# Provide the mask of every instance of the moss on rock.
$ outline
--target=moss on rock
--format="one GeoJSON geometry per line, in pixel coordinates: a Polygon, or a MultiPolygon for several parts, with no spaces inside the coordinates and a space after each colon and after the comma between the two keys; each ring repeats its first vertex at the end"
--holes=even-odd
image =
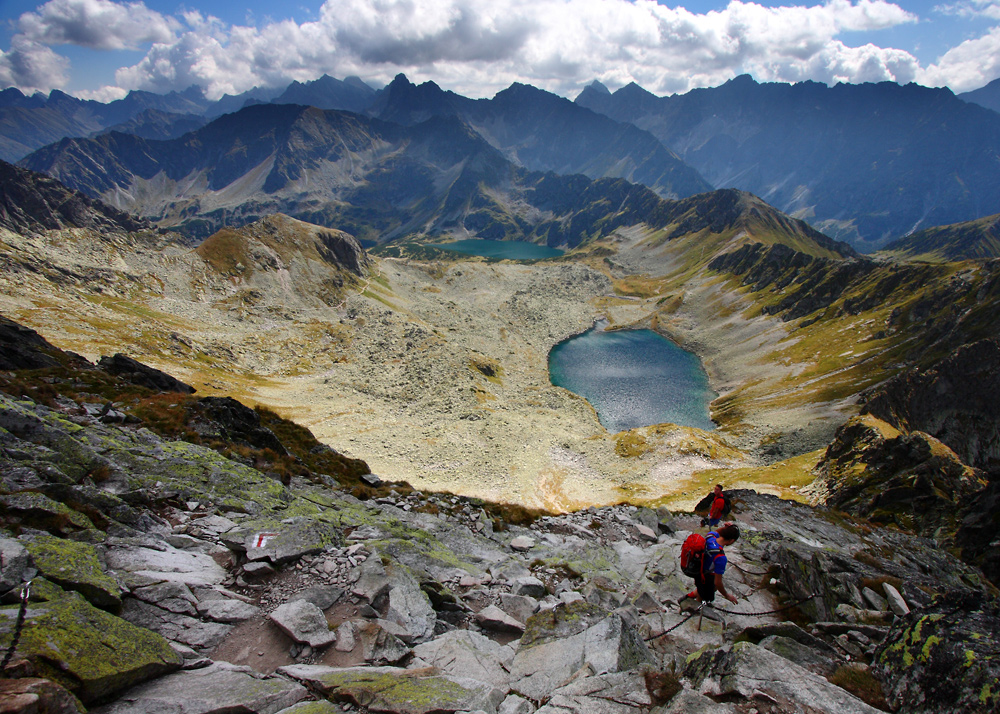
{"type": "MultiPolygon", "coordinates": [[[[86,703],[105,698],[123,689],[148,679],[177,669],[183,660],[162,637],[94,607],[77,593],[66,593],[62,596],[28,607],[25,623],[16,654],[31,661],[40,675],[62,684],[86,703]]],[[[10,647],[19,606],[0,607],[0,648],[10,647]]],[[[45,594],[52,597],[57,593],[50,591],[45,594]]]]}
{"type": "Polygon", "coordinates": [[[102,570],[95,549],[88,544],[50,536],[35,536],[21,541],[30,554],[36,567],[43,576],[65,588],[79,592],[89,601],[96,606],[107,610],[117,611],[121,606],[120,589],[116,581],[102,570]]]}

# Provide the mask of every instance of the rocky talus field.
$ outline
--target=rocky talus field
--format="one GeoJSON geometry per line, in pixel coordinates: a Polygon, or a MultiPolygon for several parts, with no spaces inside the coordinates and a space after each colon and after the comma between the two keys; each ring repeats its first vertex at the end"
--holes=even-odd
{"type": "Polygon", "coordinates": [[[31,330],[5,321],[0,336],[0,500],[0,652],[11,654],[0,680],[0,710],[7,712],[158,714],[365,712],[391,714],[579,714],[989,712],[1000,706],[1000,615],[994,589],[979,573],[927,539],[827,510],[748,491],[732,492],[741,539],[731,548],[726,580],[739,602],[701,611],[676,602],[692,585],[677,565],[681,542],[699,523],[696,515],[627,505],[593,507],[556,516],[377,480],[363,462],[342,456],[293,423],[227,398],[198,397],[182,382],[125,357],[94,364],[54,348],[31,330]]]}

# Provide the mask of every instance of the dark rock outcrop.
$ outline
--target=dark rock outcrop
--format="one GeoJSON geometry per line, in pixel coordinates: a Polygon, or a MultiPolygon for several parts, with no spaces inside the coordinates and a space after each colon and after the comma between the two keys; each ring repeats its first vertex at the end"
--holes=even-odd
{"type": "Polygon", "coordinates": [[[75,227],[96,229],[112,232],[136,231],[149,228],[149,223],[68,188],[50,177],[0,161],[0,226],[17,233],[75,227]]]}
{"type": "Polygon", "coordinates": [[[907,714],[950,714],[957,712],[984,714],[1000,710],[1000,621],[1000,602],[995,598],[984,600],[980,594],[947,596],[929,608],[900,621],[889,633],[877,650],[873,670],[882,682],[886,697],[893,710],[907,714]]]}
{"type": "Polygon", "coordinates": [[[193,394],[196,390],[192,387],[164,372],[146,365],[121,353],[117,353],[111,357],[103,356],[98,362],[98,367],[112,375],[119,376],[136,385],[145,387],[158,392],[175,392],[187,394],[193,394]]]}
{"type": "Polygon", "coordinates": [[[930,368],[909,371],[885,384],[869,397],[862,411],[875,416],[905,431],[925,431],[952,448],[966,463],[990,472],[1000,471],[1000,339],[987,339],[960,347],[949,356],[930,368]]]}
{"type": "Polygon", "coordinates": [[[35,331],[0,315],[0,370],[35,369],[58,366],[60,362],[57,356],[63,354],[35,331]]]}

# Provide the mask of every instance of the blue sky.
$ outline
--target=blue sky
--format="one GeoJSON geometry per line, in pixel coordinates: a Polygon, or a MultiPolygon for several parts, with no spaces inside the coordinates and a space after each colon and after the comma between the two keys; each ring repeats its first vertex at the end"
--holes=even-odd
{"type": "Polygon", "coordinates": [[[699,86],[714,86],[745,72],[762,81],[910,81],[968,92],[1000,76],[1000,0],[892,3],[885,0],[828,0],[824,2],[689,2],[682,4],[642,0],[313,0],[282,6],[261,2],[142,0],[121,3],[114,0],[0,0],[0,87],[16,86],[26,93],[56,88],[83,97],[111,100],[133,89],[163,92],[199,84],[211,98],[260,86],[282,86],[328,74],[340,78],[354,74],[377,86],[402,71],[414,81],[431,81],[470,96],[490,96],[517,80],[572,97],[595,78],[614,89],[632,81],[658,94],[680,93],[699,86]]]}

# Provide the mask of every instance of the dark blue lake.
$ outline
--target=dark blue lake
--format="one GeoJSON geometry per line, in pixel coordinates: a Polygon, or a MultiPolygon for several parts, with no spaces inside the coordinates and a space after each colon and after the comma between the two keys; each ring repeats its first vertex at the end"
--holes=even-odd
{"type": "Polygon", "coordinates": [[[596,409],[600,421],[611,433],[666,422],[708,430],[715,427],[709,417],[709,402],[717,396],[709,387],[707,376],[698,357],[651,330],[631,330],[605,331],[599,326],[562,342],[552,349],[549,356],[550,381],[586,398],[596,409]]]}
{"type": "Polygon", "coordinates": [[[523,241],[502,241],[478,239],[469,239],[448,243],[428,244],[433,247],[471,255],[476,255],[496,259],[527,260],[535,260],[554,257],[562,255],[564,251],[523,241]]]}

